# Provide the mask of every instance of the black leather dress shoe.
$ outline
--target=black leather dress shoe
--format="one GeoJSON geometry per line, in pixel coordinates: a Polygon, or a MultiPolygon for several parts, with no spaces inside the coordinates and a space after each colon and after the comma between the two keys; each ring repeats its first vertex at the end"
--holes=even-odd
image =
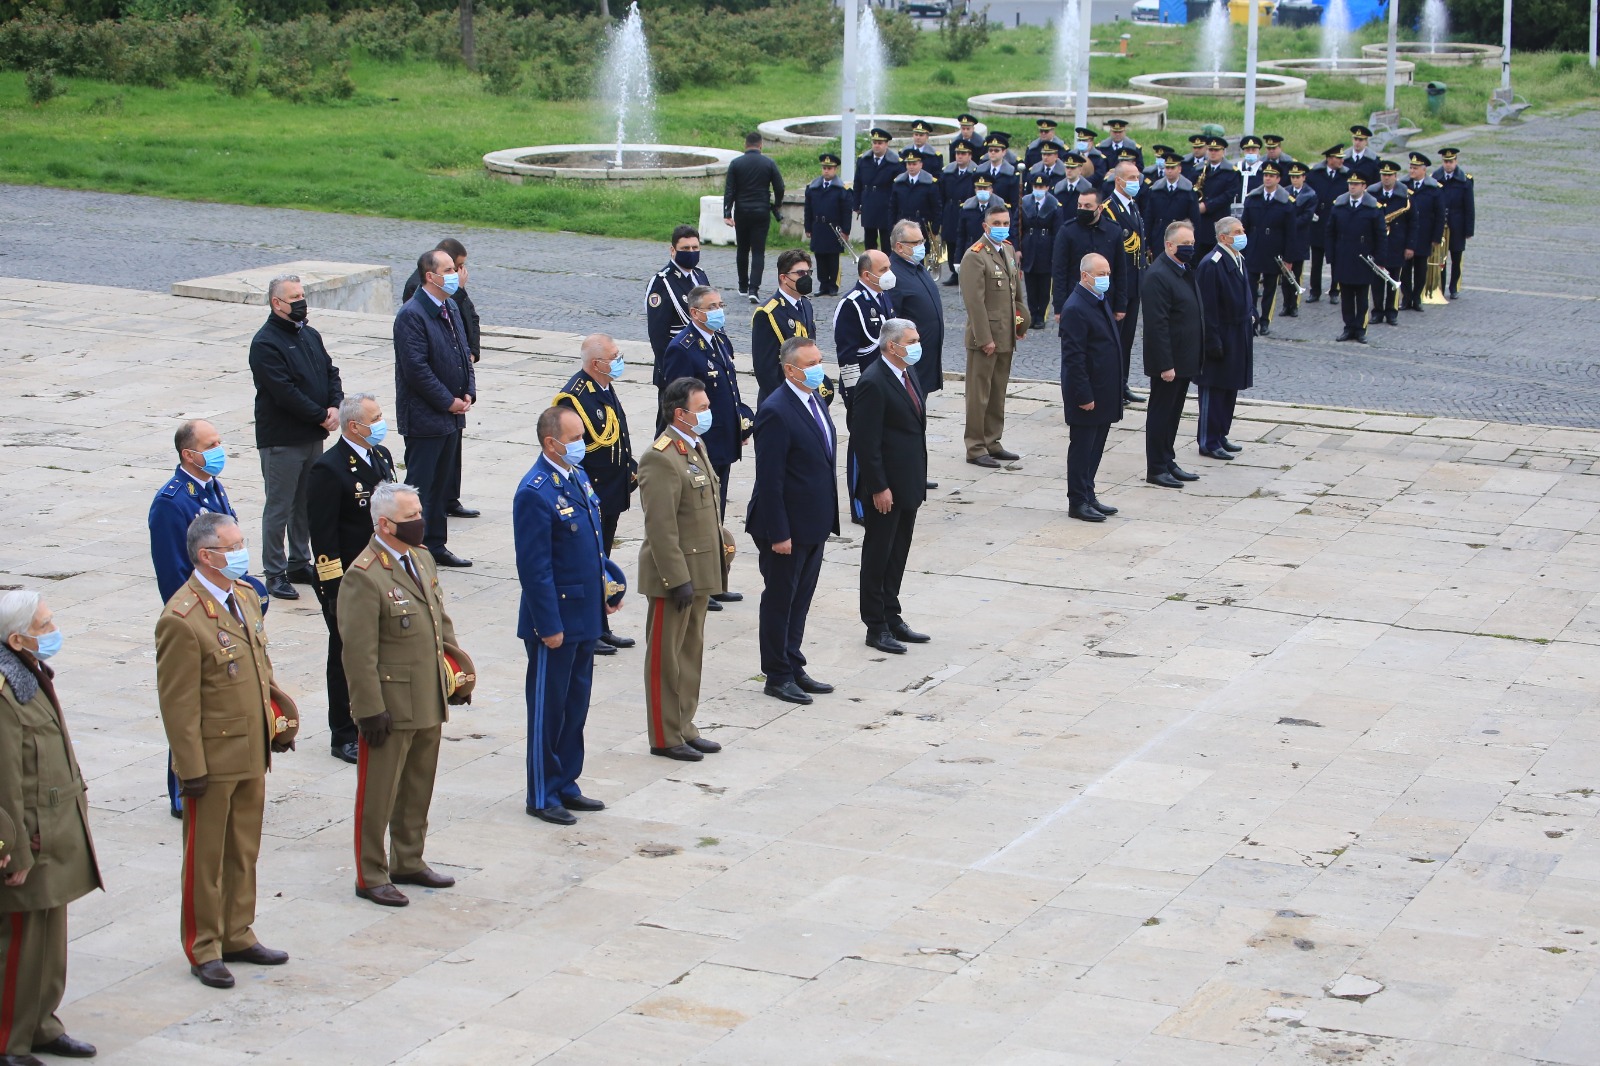
{"type": "Polygon", "coordinates": [[[354,890],[357,897],[366,899],[379,905],[389,907],[403,907],[409,905],[409,899],[392,884],[382,884],[369,889],[358,887],[354,890]]]}
{"type": "Polygon", "coordinates": [[[258,942],[247,949],[231,952],[223,952],[222,961],[226,963],[246,963],[254,965],[269,966],[283,965],[289,961],[289,954],[285,951],[268,948],[258,942]]]}
{"type": "Polygon", "coordinates": [[[719,602],[726,603],[730,603],[741,602],[744,598],[741,592],[734,591],[726,591],[722,593],[713,594],[711,598],[719,602]]]}
{"type": "Polygon", "coordinates": [[[1221,447],[1225,450],[1235,453],[1242,452],[1243,447],[1234,443],[1228,438],[1224,437],[1221,442],[1221,447]]]}
{"type": "Polygon", "coordinates": [[[64,1033],[53,1040],[43,1044],[34,1045],[31,1051],[69,1058],[92,1058],[96,1056],[97,1050],[94,1045],[76,1039],[64,1033]]]}
{"type": "Polygon", "coordinates": [[[1167,471],[1160,471],[1154,474],[1148,474],[1145,480],[1149,483],[1163,487],[1182,489],[1183,482],[1167,471]]]}
{"type": "Polygon", "coordinates": [[[903,643],[928,643],[932,639],[927,635],[913,630],[902,620],[890,620],[888,624],[889,634],[895,639],[903,643]]]}
{"type": "Polygon", "coordinates": [[[938,482],[930,479],[927,479],[925,486],[926,490],[936,490],[938,487],[938,482]]]}
{"type": "Polygon", "coordinates": [[[804,692],[794,681],[790,680],[775,684],[769,683],[764,686],[764,694],[792,704],[809,705],[813,702],[812,697],[804,692]]]}
{"type": "Polygon", "coordinates": [[[351,764],[359,764],[359,748],[357,742],[353,741],[344,744],[332,743],[329,754],[342,761],[351,764]]]}
{"type": "MultiPolygon", "coordinates": [[[[183,816],[183,812],[181,808],[174,808],[169,811],[171,815],[174,819],[181,820],[183,816]]],[[[1,1063],[0,1066],[4,1066],[1,1063]]]]}
{"type": "Polygon", "coordinates": [[[650,754],[681,761],[702,761],[704,757],[701,752],[686,744],[681,744],[669,747],[650,747],[650,754]]]}
{"type": "Polygon", "coordinates": [[[287,600],[299,600],[299,594],[285,574],[267,578],[267,590],[272,597],[287,600]]]}
{"type": "Polygon", "coordinates": [[[1092,499],[1092,505],[1095,509],[1108,516],[1113,516],[1119,512],[1119,508],[1105,504],[1097,498],[1092,499]]]}
{"type": "Polygon", "coordinates": [[[430,551],[437,565],[441,566],[459,568],[467,568],[473,565],[472,561],[459,556],[454,553],[446,547],[430,551]]]}
{"type": "Polygon", "coordinates": [[[616,648],[601,641],[597,641],[595,645],[593,654],[597,656],[616,655],[616,648]]]}
{"type": "Polygon", "coordinates": [[[1200,449],[1200,454],[1207,457],[1220,460],[1230,461],[1235,458],[1234,454],[1219,447],[1211,450],[1200,449]]]}
{"type": "Polygon", "coordinates": [[[454,886],[456,882],[454,877],[446,874],[442,874],[425,865],[420,870],[407,874],[391,874],[392,881],[396,884],[412,885],[434,889],[442,889],[454,886]]]}
{"type": "Polygon", "coordinates": [[[1367,339],[1366,333],[1364,330],[1352,336],[1352,340],[1356,343],[1362,344],[1364,345],[1369,343],[1367,339]]]}
{"type": "Polygon", "coordinates": [[[1069,508],[1069,516],[1075,519],[1090,522],[1102,522],[1106,521],[1106,516],[1091,505],[1084,503],[1074,503],[1069,508]]]}
{"type": "Polygon", "coordinates": [[[525,807],[525,812],[534,817],[552,824],[566,826],[575,825],[577,821],[576,817],[561,806],[545,808],[525,807]]]}
{"type": "Polygon", "coordinates": [[[1201,476],[1185,470],[1174,463],[1168,468],[1167,472],[1178,481],[1183,482],[1199,481],[1201,476]]]}
{"type": "Polygon", "coordinates": [[[191,966],[191,974],[197,977],[201,983],[209,987],[225,989],[234,987],[235,979],[224,963],[219,959],[191,966]]]}
{"type": "Polygon", "coordinates": [[[601,634],[600,641],[615,648],[624,649],[636,647],[636,638],[622,636],[606,631],[601,634]]]}
{"type": "Polygon", "coordinates": [[[941,284],[947,287],[954,287],[959,285],[959,276],[953,275],[941,284]]]}
{"type": "Polygon", "coordinates": [[[685,741],[686,745],[695,750],[704,754],[718,753],[723,749],[719,742],[702,737],[696,737],[685,741]]]}
{"type": "Polygon", "coordinates": [[[46,1066],[45,1062],[31,1054],[24,1053],[13,1055],[0,1055],[0,1066],[46,1066]]]}
{"type": "Polygon", "coordinates": [[[1135,393],[1130,389],[1125,389],[1123,395],[1123,400],[1125,404],[1138,404],[1143,403],[1145,398],[1135,393]]]}
{"type": "Polygon", "coordinates": [[[1299,316],[1298,308],[1290,308],[1283,311],[1284,317],[1295,318],[1299,316]]]}
{"type": "Polygon", "coordinates": [[[310,568],[302,566],[291,570],[285,575],[292,584],[301,584],[314,586],[318,584],[316,576],[310,568]]]}
{"type": "Polygon", "coordinates": [[[1000,461],[991,455],[983,455],[966,460],[969,464],[991,469],[1000,467],[1000,461]]]}
{"type": "Polygon", "coordinates": [[[1348,329],[1341,332],[1341,334],[1336,338],[1336,342],[1345,342],[1354,340],[1354,333],[1348,329]]]}
{"type": "Polygon", "coordinates": [[[447,509],[446,513],[448,517],[464,519],[473,519],[481,516],[481,510],[465,507],[459,503],[447,509]]]}
{"type": "Polygon", "coordinates": [[[724,610],[722,604],[714,598],[709,598],[707,604],[707,611],[718,612],[724,610]]]}
{"type": "Polygon", "coordinates": [[[811,694],[828,694],[835,691],[835,687],[830,684],[818,681],[802,671],[795,674],[795,684],[804,692],[811,694]]]}
{"type": "Polygon", "coordinates": [[[594,812],[605,810],[605,802],[581,795],[573,797],[561,797],[561,806],[569,811],[594,812]]]}
{"type": "Polygon", "coordinates": [[[1270,324],[1263,322],[1258,325],[1256,332],[1259,336],[1270,336],[1270,324]]]}
{"type": "Polygon", "coordinates": [[[991,457],[1002,462],[1011,462],[1019,460],[1022,457],[1018,454],[1002,448],[989,453],[991,457]]]}
{"type": "Polygon", "coordinates": [[[907,650],[905,646],[892,636],[885,630],[868,632],[865,641],[866,645],[880,651],[892,654],[905,654],[907,650]]]}

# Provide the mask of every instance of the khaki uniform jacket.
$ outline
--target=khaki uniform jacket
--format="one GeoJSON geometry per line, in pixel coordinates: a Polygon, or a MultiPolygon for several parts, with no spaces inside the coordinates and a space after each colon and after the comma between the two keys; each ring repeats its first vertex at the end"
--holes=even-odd
{"type": "Polygon", "coordinates": [[[341,582],[336,613],[343,647],[342,660],[349,687],[352,717],[360,719],[389,711],[395,729],[426,729],[448,721],[446,680],[443,664],[444,643],[456,644],[453,624],[444,610],[435,562],[427,551],[415,548],[409,553],[424,586],[419,589],[396,557],[375,536],[346,571],[341,582]]]}
{"type": "Polygon", "coordinates": [[[206,776],[213,782],[237,781],[262,776],[270,769],[270,741],[275,732],[270,693],[273,675],[258,592],[244,580],[235,581],[232,593],[245,618],[245,626],[207,590],[198,577],[193,574],[166,604],[155,627],[157,684],[160,710],[172,754],[174,771],[182,781],[206,776]]]}
{"type": "Polygon", "coordinates": [[[15,824],[14,834],[4,836],[11,861],[4,874],[28,870],[28,879],[19,887],[0,886],[0,913],[35,911],[62,906],[103,886],[89,830],[85,784],[62,717],[58,715],[42,684],[31,700],[22,703],[12,685],[0,678],[0,811],[15,824]],[[33,853],[29,839],[36,833],[40,839],[40,852],[33,853]]]}
{"type": "Polygon", "coordinates": [[[639,589],[647,596],[665,596],[670,589],[692,581],[696,596],[723,593],[731,554],[724,551],[734,543],[731,535],[720,523],[719,483],[703,444],[694,449],[671,428],[661,435],[639,461],[638,482],[645,527],[639,566],[639,589]]]}
{"type": "Polygon", "coordinates": [[[968,320],[965,335],[965,344],[970,349],[979,349],[991,342],[995,344],[997,353],[1014,352],[1019,324],[1026,324],[1023,285],[1011,245],[1003,245],[998,249],[984,236],[966,252],[961,263],[960,288],[968,320]]]}

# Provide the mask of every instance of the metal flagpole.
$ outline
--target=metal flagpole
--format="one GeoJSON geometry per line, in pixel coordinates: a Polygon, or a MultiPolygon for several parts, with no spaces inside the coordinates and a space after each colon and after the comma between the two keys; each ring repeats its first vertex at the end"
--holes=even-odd
{"type": "Polygon", "coordinates": [[[1600,45],[1600,0],[1595,0],[1591,5],[1589,35],[1589,63],[1592,69],[1597,68],[1597,62],[1600,62],[1600,51],[1597,51],[1597,45],[1600,45]]]}
{"type": "Polygon", "coordinates": [[[1092,0],[1080,0],[1080,13],[1078,51],[1078,82],[1075,93],[1075,125],[1079,127],[1088,127],[1089,94],[1090,90],[1090,54],[1092,43],[1092,0]]]}
{"type": "MultiPolygon", "coordinates": [[[[1257,77],[1259,0],[1250,0],[1248,19],[1247,38],[1246,75],[1243,128],[1244,133],[1252,135],[1255,131],[1255,124],[1257,101],[1257,77]]],[[[1214,13],[1212,17],[1219,17],[1214,13]]]]}
{"type": "Polygon", "coordinates": [[[844,0],[844,17],[843,67],[840,130],[841,181],[849,188],[853,188],[856,159],[856,96],[859,4],[858,0],[844,0]]]}
{"type": "Polygon", "coordinates": [[[1512,32],[1512,0],[1504,0],[1502,33],[1503,39],[1502,68],[1502,89],[1511,89],[1511,54],[1512,32]]]}
{"type": "Polygon", "coordinates": [[[1399,9],[1399,0],[1389,0],[1389,11],[1387,45],[1385,87],[1385,110],[1394,110],[1396,105],[1396,62],[1399,9]]]}

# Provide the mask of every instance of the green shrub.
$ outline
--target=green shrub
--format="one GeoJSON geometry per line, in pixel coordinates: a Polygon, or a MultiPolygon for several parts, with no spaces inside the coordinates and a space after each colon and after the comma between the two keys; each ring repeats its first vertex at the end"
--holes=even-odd
{"type": "Polygon", "coordinates": [[[985,12],[974,18],[964,12],[944,19],[938,31],[939,43],[945,58],[953,62],[961,62],[969,59],[989,41],[991,26],[985,12]]]}
{"type": "Polygon", "coordinates": [[[878,8],[874,12],[890,66],[896,67],[909,65],[914,61],[923,33],[910,16],[902,12],[878,8]]]}
{"type": "Polygon", "coordinates": [[[515,94],[523,80],[522,64],[515,49],[503,35],[491,38],[477,49],[478,68],[488,92],[498,96],[509,96],[515,94]]]}
{"type": "Polygon", "coordinates": [[[48,64],[27,71],[25,80],[27,94],[30,102],[37,106],[42,106],[59,95],[64,91],[56,80],[54,68],[48,64]]]}

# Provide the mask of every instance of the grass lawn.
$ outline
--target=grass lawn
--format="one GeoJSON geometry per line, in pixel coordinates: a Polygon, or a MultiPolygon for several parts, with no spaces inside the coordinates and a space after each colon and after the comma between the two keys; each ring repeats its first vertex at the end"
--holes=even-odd
{"type": "MultiPolygon", "coordinates": [[[[658,237],[675,223],[697,219],[696,192],[675,188],[618,191],[589,183],[510,185],[486,177],[479,161],[486,151],[532,144],[606,139],[606,119],[593,104],[489,95],[475,74],[434,64],[357,61],[352,72],[359,92],[348,102],[293,104],[258,92],[241,100],[196,83],[156,89],[64,78],[68,93],[39,107],[28,103],[23,73],[0,72],[0,125],[6,130],[0,182],[148,194],[181,199],[305,208],[452,223],[567,230],[611,236],[658,237]]],[[[664,142],[738,148],[743,132],[768,119],[836,110],[838,66],[816,75],[788,63],[764,67],[750,84],[716,90],[689,89],[660,97],[658,128],[664,142]]],[[[926,35],[916,64],[891,71],[888,99],[894,112],[949,116],[965,110],[969,94],[1048,87],[1052,31],[1023,28],[999,31],[971,61],[952,64],[937,56],[933,34],[926,35]]],[[[1309,161],[1382,104],[1383,88],[1316,76],[1310,80],[1309,96],[1349,102],[1343,109],[1258,112],[1258,131],[1283,133],[1289,153],[1309,161]]],[[[1489,90],[1498,85],[1499,68],[1418,68],[1415,86],[1400,89],[1401,112],[1428,131],[1481,121],[1489,90]],[[1448,102],[1438,119],[1427,116],[1422,85],[1430,79],[1449,83],[1448,102]]],[[[1185,27],[1133,26],[1097,27],[1102,49],[1113,50],[1116,30],[1133,33],[1129,58],[1094,60],[1093,87],[1121,90],[1129,75],[1194,67],[1194,29],[1185,27]]],[[[1530,53],[1513,57],[1515,86],[1539,109],[1593,100],[1600,86],[1582,58],[1530,53]]],[[[1175,102],[1164,136],[1141,130],[1139,141],[1178,143],[1205,121],[1219,122],[1235,137],[1240,131],[1243,107],[1175,102]]],[[[1316,30],[1263,30],[1262,59],[1316,55],[1316,30]]],[[[787,178],[800,184],[814,175],[814,150],[776,152],[787,178]]],[[[1235,27],[1236,70],[1243,67],[1243,27],[1235,27]]],[[[1010,131],[1027,143],[1031,123],[1010,131]]],[[[1357,38],[1380,39],[1375,26],[1357,38]]]]}

